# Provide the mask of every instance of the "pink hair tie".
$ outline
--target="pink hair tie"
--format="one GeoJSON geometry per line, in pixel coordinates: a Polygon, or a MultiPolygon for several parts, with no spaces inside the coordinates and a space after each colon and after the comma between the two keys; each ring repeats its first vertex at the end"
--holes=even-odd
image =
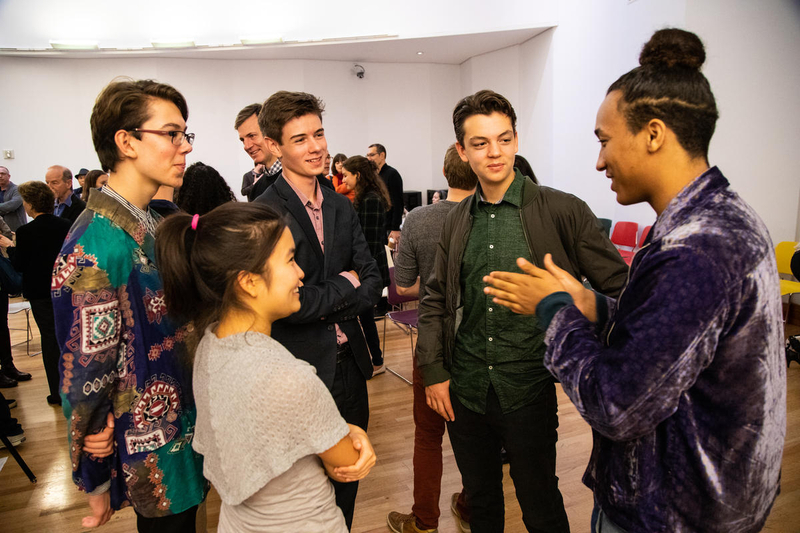
{"type": "Polygon", "coordinates": [[[195,214],[192,218],[191,225],[192,230],[197,230],[197,227],[200,216],[199,214],[195,214]]]}

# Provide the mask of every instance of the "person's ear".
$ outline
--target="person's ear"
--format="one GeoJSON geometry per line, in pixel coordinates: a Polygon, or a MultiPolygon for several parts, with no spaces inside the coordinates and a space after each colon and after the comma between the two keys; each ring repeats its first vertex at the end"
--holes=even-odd
{"type": "Polygon", "coordinates": [[[467,162],[468,162],[468,159],[464,148],[461,144],[460,142],[456,142],[455,145],[458,153],[462,161],[467,162]]]}
{"type": "Polygon", "coordinates": [[[118,150],[123,157],[134,159],[137,157],[137,152],[136,148],[131,142],[134,138],[132,133],[124,130],[118,130],[114,136],[114,140],[118,150]]]}
{"type": "Polygon", "coordinates": [[[237,282],[239,289],[252,298],[256,298],[258,295],[258,285],[261,280],[261,276],[250,272],[240,271],[237,277],[237,282]]]}
{"type": "Polygon", "coordinates": [[[647,149],[649,153],[655,153],[662,147],[666,139],[667,132],[667,128],[664,122],[660,119],[656,119],[654,118],[649,121],[645,128],[647,149]]]}
{"type": "Polygon", "coordinates": [[[275,140],[268,137],[264,137],[269,151],[274,157],[281,158],[282,156],[281,145],[275,140]]]}

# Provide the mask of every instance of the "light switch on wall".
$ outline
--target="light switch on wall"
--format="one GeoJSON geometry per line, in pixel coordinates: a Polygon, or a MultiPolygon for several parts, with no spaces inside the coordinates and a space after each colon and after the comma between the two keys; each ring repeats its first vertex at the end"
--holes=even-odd
{"type": "Polygon", "coordinates": [[[8,150],[3,150],[3,158],[6,159],[14,159],[14,150],[12,149],[6,149],[8,150]]]}

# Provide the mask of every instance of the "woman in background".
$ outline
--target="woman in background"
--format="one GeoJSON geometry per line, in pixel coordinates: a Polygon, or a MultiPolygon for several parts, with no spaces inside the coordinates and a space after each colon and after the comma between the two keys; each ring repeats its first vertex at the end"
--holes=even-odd
{"type": "Polygon", "coordinates": [[[189,345],[194,351],[193,387],[197,406],[197,426],[192,446],[204,456],[204,473],[222,497],[218,532],[348,531],[328,476],[347,483],[365,477],[374,464],[374,454],[368,453],[360,465],[358,449],[372,450],[364,431],[343,421],[331,396],[311,365],[298,359],[270,336],[272,323],[299,310],[303,272],[294,261],[294,240],[282,217],[270,207],[256,203],[234,205],[227,203],[202,216],[179,213],[166,218],[156,232],[156,257],[163,280],[167,309],[181,320],[190,321],[194,327],[189,345]]]}
{"type": "Polygon", "coordinates": [[[84,182],[81,198],[84,202],[88,201],[89,193],[90,190],[95,189],[99,190],[108,182],[108,174],[100,170],[92,170],[87,173],[84,182]]]}
{"type": "MultiPolygon", "coordinates": [[[[55,196],[49,187],[42,181],[30,181],[20,185],[18,189],[26,212],[32,218],[31,222],[19,227],[16,236],[16,246],[4,237],[0,237],[0,246],[7,247],[9,257],[15,269],[22,274],[22,294],[30,303],[32,312],[41,336],[42,358],[49,387],[48,404],[60,406],[62,402],[59,391],[59,368],[60,350],[56,337],[54,314],[50,291],[53,266],[71,226],[70,220],[53,215],[55,196]]],[[[88,183],[88,174],[83,191],[87,191],[94,186],[88,183]]],[[[7,310],[7,299],[4,306],[7,310]]]]}
{"type": "MultiPolygon", "coordinates": [[[[378,175],[376,165],[364,156],[352,156],[343,163],[343,178],[346,185],[354,194],[354,205],[371,254],[376,261],[382,277],[383,287],[387,287],[390,283],[388,264],[385,248],[385,223],[387,212],[391,206],[388,190],[382,179],[378,175]]],[[[372,310],[359,317],[372,358],[375,375],[385,371],[379,337],[372,310]]],[[[381,305],[385,305],[382,300],[381,305]]]]}
{"type": "Polygon", "coordinates": [[[223,177],[213,167],[206,165],[201,162],[196,162],[187,168],[184,176],[182,185],[176,194],[175,202],[180,209],[190,214],[198,214],[202,215],[227,202],[236,202],[236,197],[223,177]]]}
{"type": "Polygon", "coordinates": [[[347,187],[348,186],[344,183],[343,174],[343,164],[347,157],[345,154],[339,153],[333,157],[333,171],[331,175],[331,180],[336,192],[347,196],[350,201],[353,202],[355,198],[355,191],[347,187]]]}

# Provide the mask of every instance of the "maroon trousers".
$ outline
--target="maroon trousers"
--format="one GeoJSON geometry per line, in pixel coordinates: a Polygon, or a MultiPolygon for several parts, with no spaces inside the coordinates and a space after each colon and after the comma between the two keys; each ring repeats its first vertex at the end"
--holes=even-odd
{"type": "MultiPolygon", "coordinates": [[[[414,501],[412,512],[420,529],[437,529],[440,515],[439,503],[441,490],[441,480],[443,468],[442,457],[442,444],[446,423],[444,419],[427,405],[422,376],[416,365],[414,358],[413,377],[413,416],[415,424],[415,432],[413,462],[413,488],[414,501]]],[[[464,494],[462,490],[457,504],[459,513],[465,521],[469,521],[469,511],[464,502],[464,494]]]]}

